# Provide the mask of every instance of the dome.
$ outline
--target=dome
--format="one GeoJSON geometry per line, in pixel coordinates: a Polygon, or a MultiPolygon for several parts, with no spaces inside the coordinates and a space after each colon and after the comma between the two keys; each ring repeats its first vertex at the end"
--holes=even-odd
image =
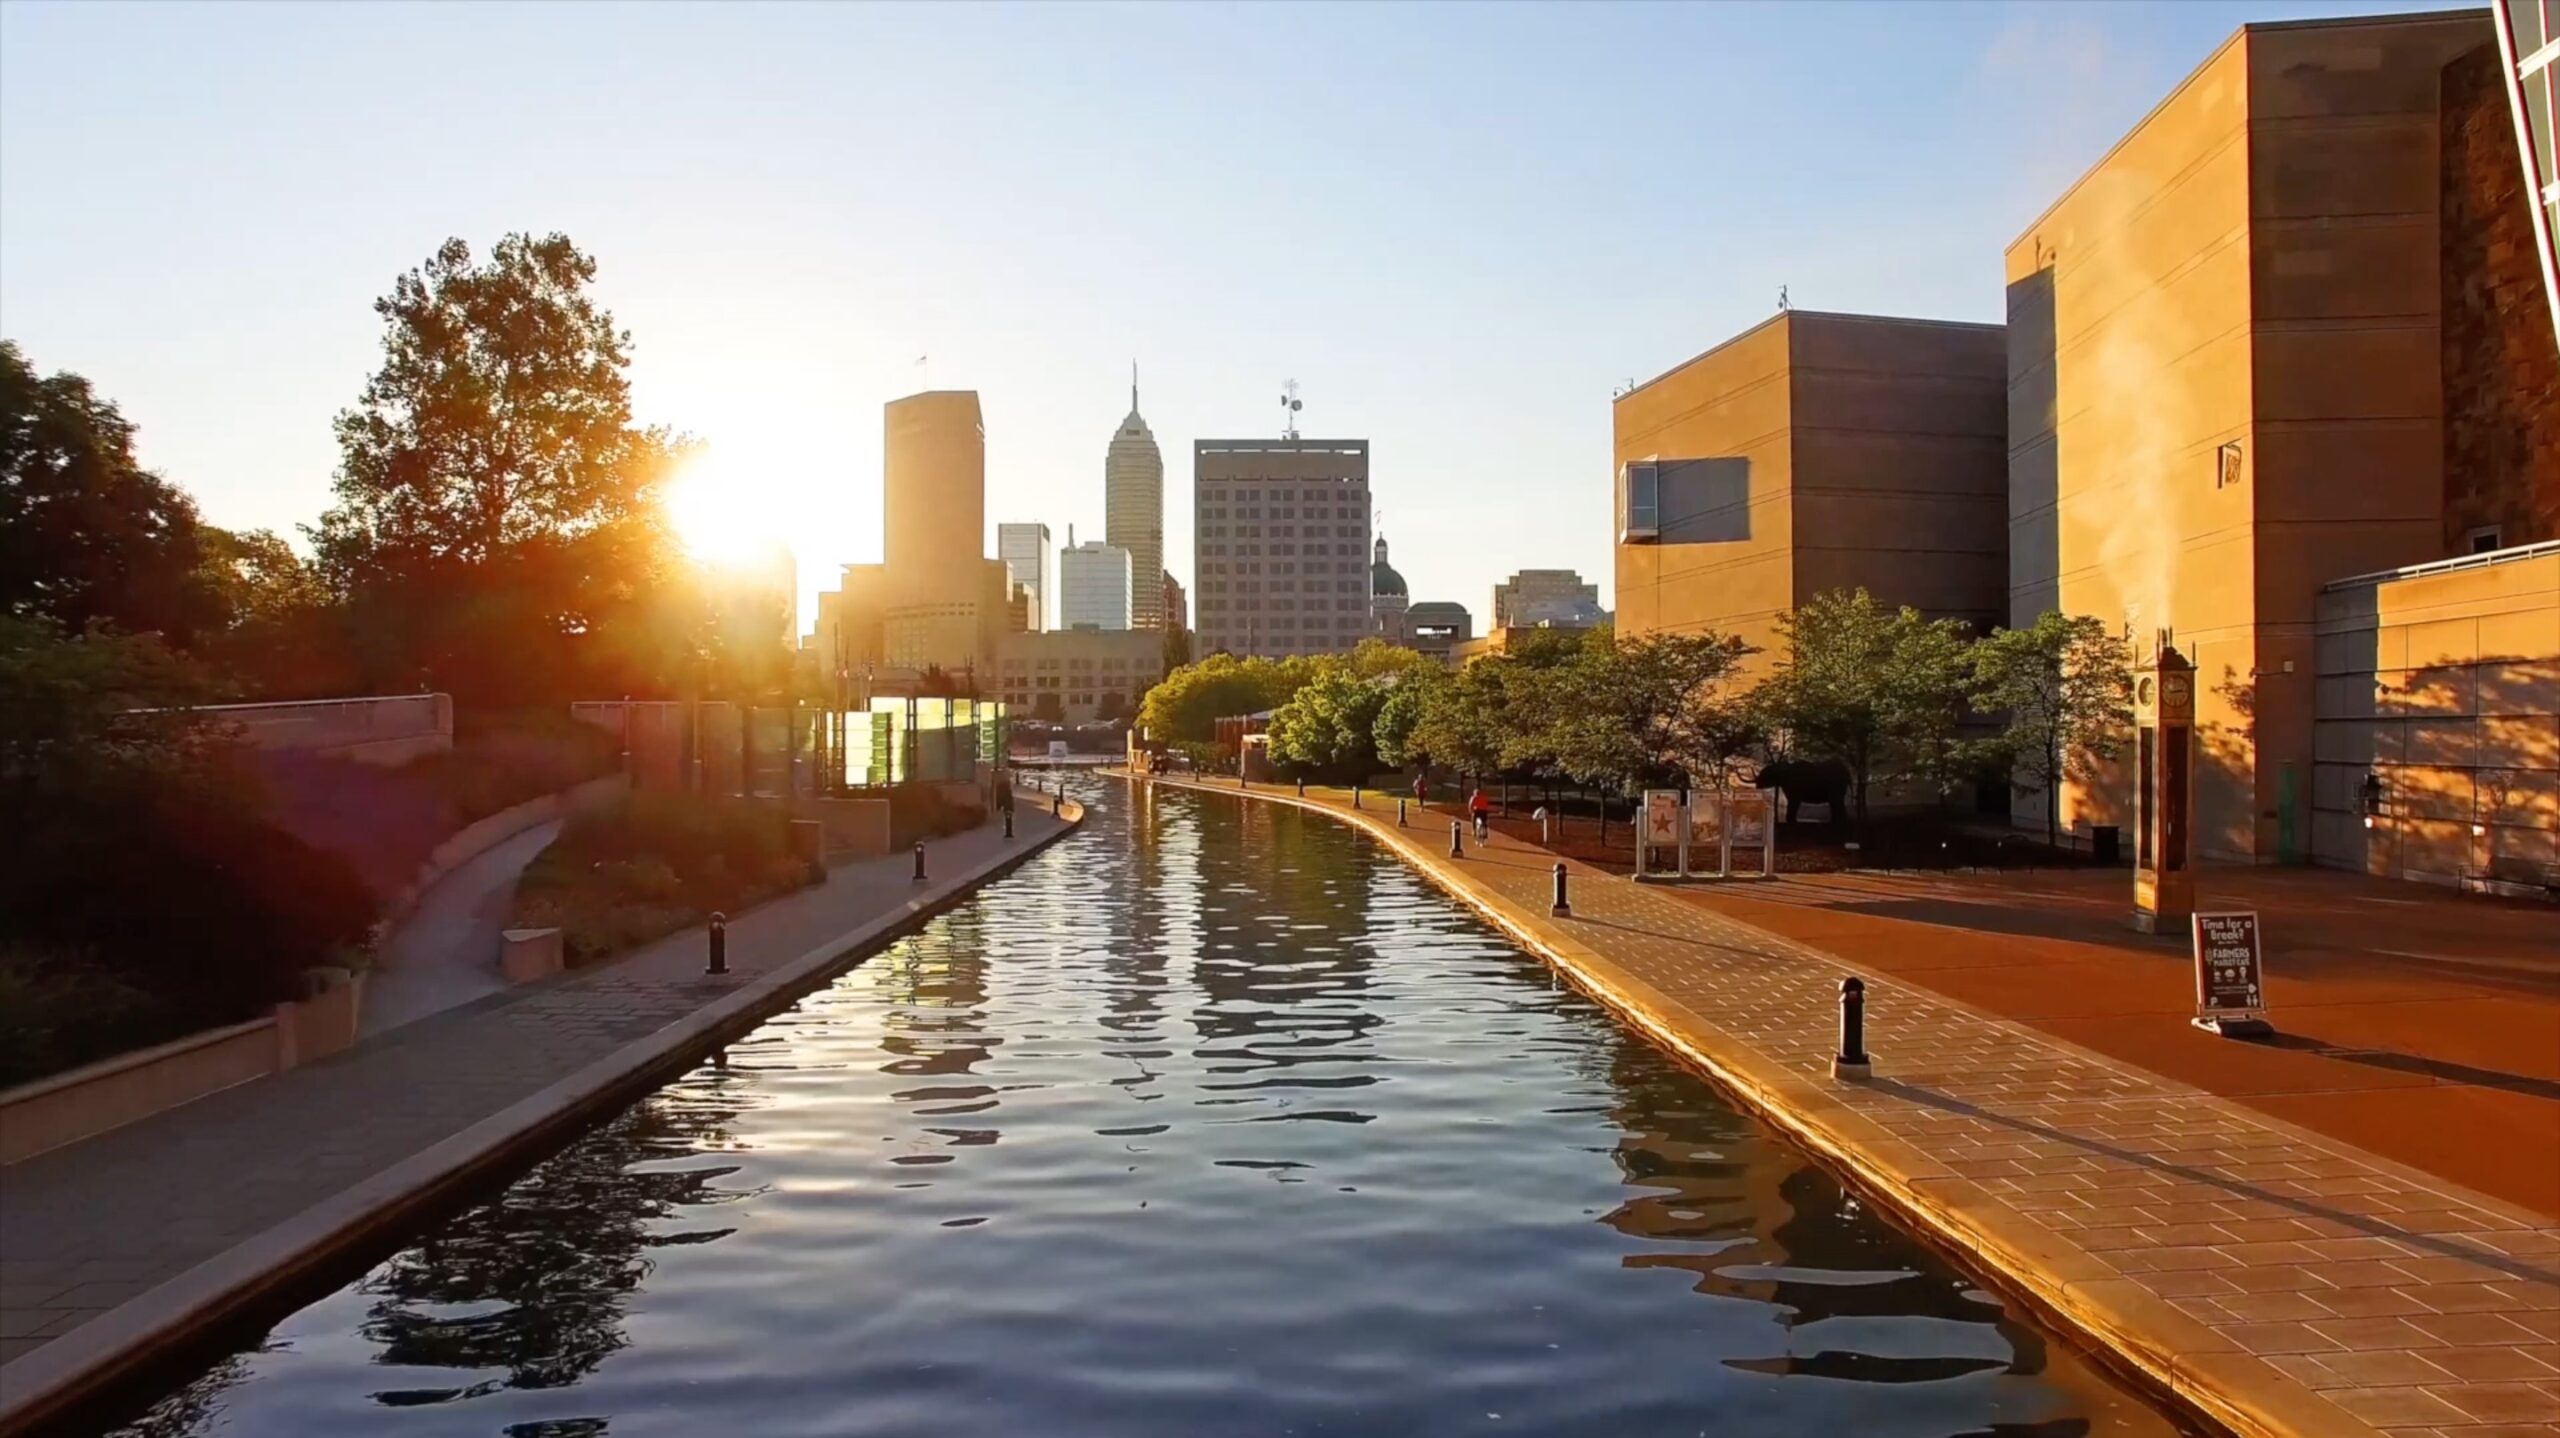
{"type": "Polygon", "coordinates": [[[1388,542],[1381,536],[1375,542],[1373,563],[1371,573],[1371,593],[1373,598],[1384,597],[1402,598],[1409,594],[1405,579],[1388,563],[1388,542]]]}

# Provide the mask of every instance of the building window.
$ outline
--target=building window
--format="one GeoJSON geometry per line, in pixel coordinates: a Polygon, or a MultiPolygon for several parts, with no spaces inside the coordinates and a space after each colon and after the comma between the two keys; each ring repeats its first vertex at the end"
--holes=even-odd
{"type": "Polygon", "coordinates": [[[1630,543],[1654,541],[1659,538],[1659,505],[1660,467],[1654,461],[1629,462],[1622,470],[1622,503],[1625,519],[1620,542],[1630,543]]]}
{"type": "Polygon", "coordinates": [[[2502,548],[2502,532],[2499,525],[2477,526],[2467,531],[2465,538],[2467,552],[2473,554],[2487,553],[2502,548]]]}
{"type": "Polygon", "coordinates": [[[2241,483],[2243,472],[2243,446],[2239,440],[2225,442],[2217,451],[2216,489],[2235,487],[2241,483]]]}

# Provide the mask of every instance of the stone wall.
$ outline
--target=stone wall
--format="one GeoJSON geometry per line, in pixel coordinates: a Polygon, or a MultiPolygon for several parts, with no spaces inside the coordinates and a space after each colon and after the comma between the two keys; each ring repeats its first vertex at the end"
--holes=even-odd
{"type": "Polygon", "coordinates": [[[2503,547],[2560,539],[2560,347],[2551,328],[2524,177],[2497,47],[2486,44],[2445,65],[2441,78],[2442,360],[2445,424],[2444,544],[2449,555],[2470,552],[2469,535],[2482,526],[2497,526],[2503,547]]]}

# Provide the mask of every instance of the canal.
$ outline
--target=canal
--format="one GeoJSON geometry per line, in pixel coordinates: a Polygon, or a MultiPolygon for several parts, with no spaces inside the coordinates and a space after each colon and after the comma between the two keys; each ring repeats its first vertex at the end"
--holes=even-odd
{"type": "Polygon", "coordinates": [[[130,1417],[128,1434],[608,1435],[1663,1434],[2060,1438],[2186,1431],[1858,1203],[1817,1167],[1366,840],[1313,815],[1087,779],[1088,829],[800,1003],[130,1417]]]}

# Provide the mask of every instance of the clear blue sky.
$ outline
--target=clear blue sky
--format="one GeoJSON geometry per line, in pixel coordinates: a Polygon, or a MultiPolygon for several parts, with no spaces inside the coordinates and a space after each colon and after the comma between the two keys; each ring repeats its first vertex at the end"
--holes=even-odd
{"type": "Polygon", "coordinates": [[[923,383],[981,390],[989,432],[988,518],[1100,529],[1102,457],[1139,359],[1146,413],[1167,453],[1167,561],[1190,584],[1189,443],[1198,436],[1275,433],[1280,382],[1301,381],[1306,433],[1371,439],[1376,502],[1415,598],[1455,598],[1484,619],[1490,584],[1519,566],[1574,566],[1609,590],[1609,395],[1767,316],[1783,283],[1801,307],[1998,320],[2004,244],[2242,21],[2426,7],[2423,2],[2020,4],[1114,6],[45,4],[0,3],[0,329],[44,368],[85,372],[139,424],[142,459],[192,490],[214,522],[288,531],[323,508],[335,455],[328,428],[378,357],[372,300],[445,238],[562,229],[601,261],[600,293],[634,337],[640,417],[698,433],[787,505],[805,588],[879,549],[879,406],[923,383]]]}

